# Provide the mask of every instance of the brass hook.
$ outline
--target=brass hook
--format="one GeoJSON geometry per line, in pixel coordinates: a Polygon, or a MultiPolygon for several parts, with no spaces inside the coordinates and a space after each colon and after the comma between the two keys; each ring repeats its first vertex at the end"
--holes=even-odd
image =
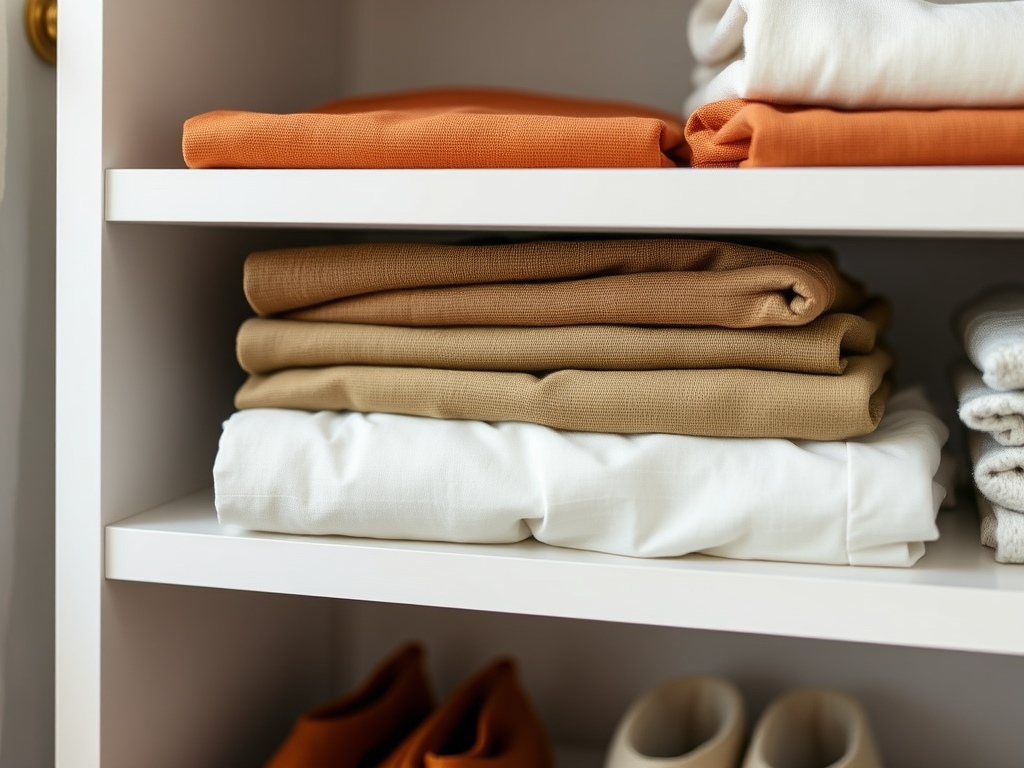
{"type": "Polygon", "coordinates": [[[26,30],[30,43],[37,54],[45,61],[52,65],[56,65],[57,53],[57,0],[27,0],[25,7],[25,18],[26,30]]]}

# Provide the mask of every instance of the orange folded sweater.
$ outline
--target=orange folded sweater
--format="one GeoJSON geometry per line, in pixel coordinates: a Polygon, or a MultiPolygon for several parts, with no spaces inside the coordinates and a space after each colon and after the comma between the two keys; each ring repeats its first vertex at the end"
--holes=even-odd
{"type": "Polygon", "coordinates": [[[692,151],[692,167],[865,166],[1007,165],[1024,163],[1024,109],[955,109],[846,111],[816,107],[787,106],[731,99],[708,103],[693,112],[686,125],[686,139],[692,151]]]}
{"type": "Polygon", "coordinates": [[[678,115],[641,106],[500,90],[453,89],[408,92],[335,101],[304,113],[282,115],[224,110],[209,112],[186,120],[183,133],[183,156],[190,168],[495,168],[582,167],[671,167],[687,158],[682,121],[678,115]]]}

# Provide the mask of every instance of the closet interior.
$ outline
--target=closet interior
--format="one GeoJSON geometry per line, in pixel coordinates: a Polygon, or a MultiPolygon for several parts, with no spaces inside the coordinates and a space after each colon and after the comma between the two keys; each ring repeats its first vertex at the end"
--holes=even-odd
{"type": "Polygon", "coordinates": [[[978,541],[978,522],[966,487],[956,509],[940,512],[941,537],[911,569],[854,568],[714,559],[638,560],[540,545],[476,546],[245,533],[218,527],[210,487],[217,438],[244,375],[234,360],[234,333],[250,312],[241,291],[241,260],[252,250],[327,242],[417,240],[460,243],[483,233],[525,238],[553,233],[688,234],[830,247],[843,269],[892,299],[898,385],[924,384],[952,432],[951,445],[964,460],[948,374],[959,348],[949,322],[955,308],[987,286],[1024,281],[1024,168],[703,170],[333,171],[186,170],[181,159],[181,122],[213,108],[291,112],[346,95],[445,85],[503,86],[634,102],[676,111],[690,89],[685,27],[690,0],[175,0],[83,0],[61,6],[58,99],[57,760],[62,768],[261,766],[300,711],[349,689],[381,658],[406,639],[422,639],[442,695],[494,656],[519,658],[523,679],[567,767],[599,766],[617,720],[634,696],[675,674],[720,674],[741,686],[753,719],[776,694],[799,685],[838,686],[865,702],[887,766],[998,768],[1019,762],[1024,742],[1017,715],[1024,685],[1024,570],[996,563],[978,541]]]}

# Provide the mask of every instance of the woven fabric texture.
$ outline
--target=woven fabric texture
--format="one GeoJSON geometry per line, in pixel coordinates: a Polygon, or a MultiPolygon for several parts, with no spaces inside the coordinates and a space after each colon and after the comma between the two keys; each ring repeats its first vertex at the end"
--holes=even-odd
{"type": "Polygon", "coordinates": [[[693,167],[848,166],[1024,165],[1024,109],[961,109],[846,111],[817,107],[784,106],[730,99],[710,103],[696,110],[687,121],[686,136],[692,152],[693,167]]]}
{"type": "Polygon", "coordinates": [[[829,259],[820,253],[789,254],[750,246],[699,240],[648,239],[640,240],[556,241],[483,246],[400,244],[358,244],[258,252],[247,257],[244,270],[245,294],[254,310],[262,316],[286,312],[293,319],[417,326],[446,325],[535,325],[614,324],[703,325],[746,327],[802,325],[827,311],[851,311],[864,304],[864,288],[840,274],[829,259]]]}
{"type": "Polygon", "coordinates": [[[186,164],[192,168],[528,168],[549,167],[671,167],[686,161],[687,151],[683,136],[683,122],[678,115],[636,105],[558,97],[513,91],[464,89],[409,92],[335,101],[303,113],[285,115],[223,110],[198,115],[184,122],[182,148],[186,164]]]}
{"type": "Polygon", "coordinates": [[[852,357],[843,375],[816,375],[742,369],[624,371],[560,370],[544,376],[516,373],[371,366],[343,366],[283,370],[269,375],[251,375],[235,395],[238,409],[273,408],[397,413],[451,419],[529,422],[567,430],[621,433],[660,433],[731,437],[765,437],[842,440],[874,431],[884,410],[889,384],[886,374],[893,363],[890,353],[880,346],[869,355],[852,357]]]}
{"type": "Polygon", "coordinates": [[[551,371],[569,368],[595,370],[743,368],[837,375],[846,369],[848,355],[872,352],[879,332],[887,326],[890,312],[887,302],[875,300],[858,314],[825,314],[803,327],[754,329],[690,328],[660,328],[596,325],[544,327],[474,327],[418,328],[254,318],[243,323],[236,338],[239,365],[248,373],[266,373],[281,369],[341,365],[379,365],[491,371],[551,371]]]}

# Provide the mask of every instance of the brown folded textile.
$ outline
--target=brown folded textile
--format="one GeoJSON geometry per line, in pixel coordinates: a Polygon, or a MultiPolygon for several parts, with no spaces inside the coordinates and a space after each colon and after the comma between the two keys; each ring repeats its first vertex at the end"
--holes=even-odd
{"type": "Polygon", "coordinates": [[[847,368],[846,355],[870,353],[889,320],[889,305],[880,299],[863,308],[859,314],[826,314],[801,327],[749,329],[695,328],[660,328],[596,325],[544,327],[462,327],[428,328],[311,322],[256,318],[244,322],[237,335],[237,357],[242,368],[250,373],[265,373],[288,368],[352,365],[396,366],[489,371],[550,371],[563,369],[618,370],[739,368],[839,375],[847,368]]]}
{"type": "Polygon", "coordinates": [[[357,691],[300,716],[289,735],[267,763],[264,768],[359,768],[370,765],[377,765],[423,722],[434,708],[429,686],[424,668],[422,647],[410,645],[404,647],[380,665],[357,691]]]}
{"type": "Polygon", "coordinates": [[[737,327],[803,325],[826,311],[850,311],[863,304],[863,288],[841,275],[827,257],[816,253],[790,254],[749,246],[701,240],[645,239],[641,240],[557,241],[488,246],[397,244],[370,244],[304,248],[253,253],[245,262],[244,289],[251,306],[260,316],[288,312],[289,318],[414,326],[459,325],[518,325],[522,326],[592,324],[694,325],[737,327]]]}
{"type": "Polygon", "coordinates": [[[685,162],[688,152],[683,136],[683,121],[679,115],[642,106],[501,90],[457,89],[409,92],[339,100],[302,113],[285,115],[220,110],[193,117],[184,123],[182,147],[185,163],[192,168],[526,168],[549,167],[671,167],[685,162]]]}
{"type": "Polygon", "coordinates": [[[288,369],[267,375],[251,375],[235,395],[237,408],[280,408],[398,413],[439,418],[531,422],[567,430],[624,433],[656,432],[707,436],[803,438],[821,440],[841,440],[872,432],[881,418],[889,388],[885,375],[893,363],[889,352],[880,346],[867,356],[851,357],[843,375],[816,375],[744,369],[625,371],[562,370],[540,377],[525,373],[458,371],[437,369],[364,366],[288,369]]]}
{"type": "Polygon", "coordinates": [[[693,167],[999,165],[1024,163],[1024,109],[959,109],[847,111],[817,107],[788,106],[731,99],[708,103],[691,114],[685,132],[691,148],[693,167]]]}
{"type": "Polygon", "coordinates": [[[380,763],[380,768],[481,768],[486,765],[495,768],[553,768],[554,761],[544,729],[517,680],[514,662],[502,659],[494,663],[466,682],[385,760],[380,763]]]}

